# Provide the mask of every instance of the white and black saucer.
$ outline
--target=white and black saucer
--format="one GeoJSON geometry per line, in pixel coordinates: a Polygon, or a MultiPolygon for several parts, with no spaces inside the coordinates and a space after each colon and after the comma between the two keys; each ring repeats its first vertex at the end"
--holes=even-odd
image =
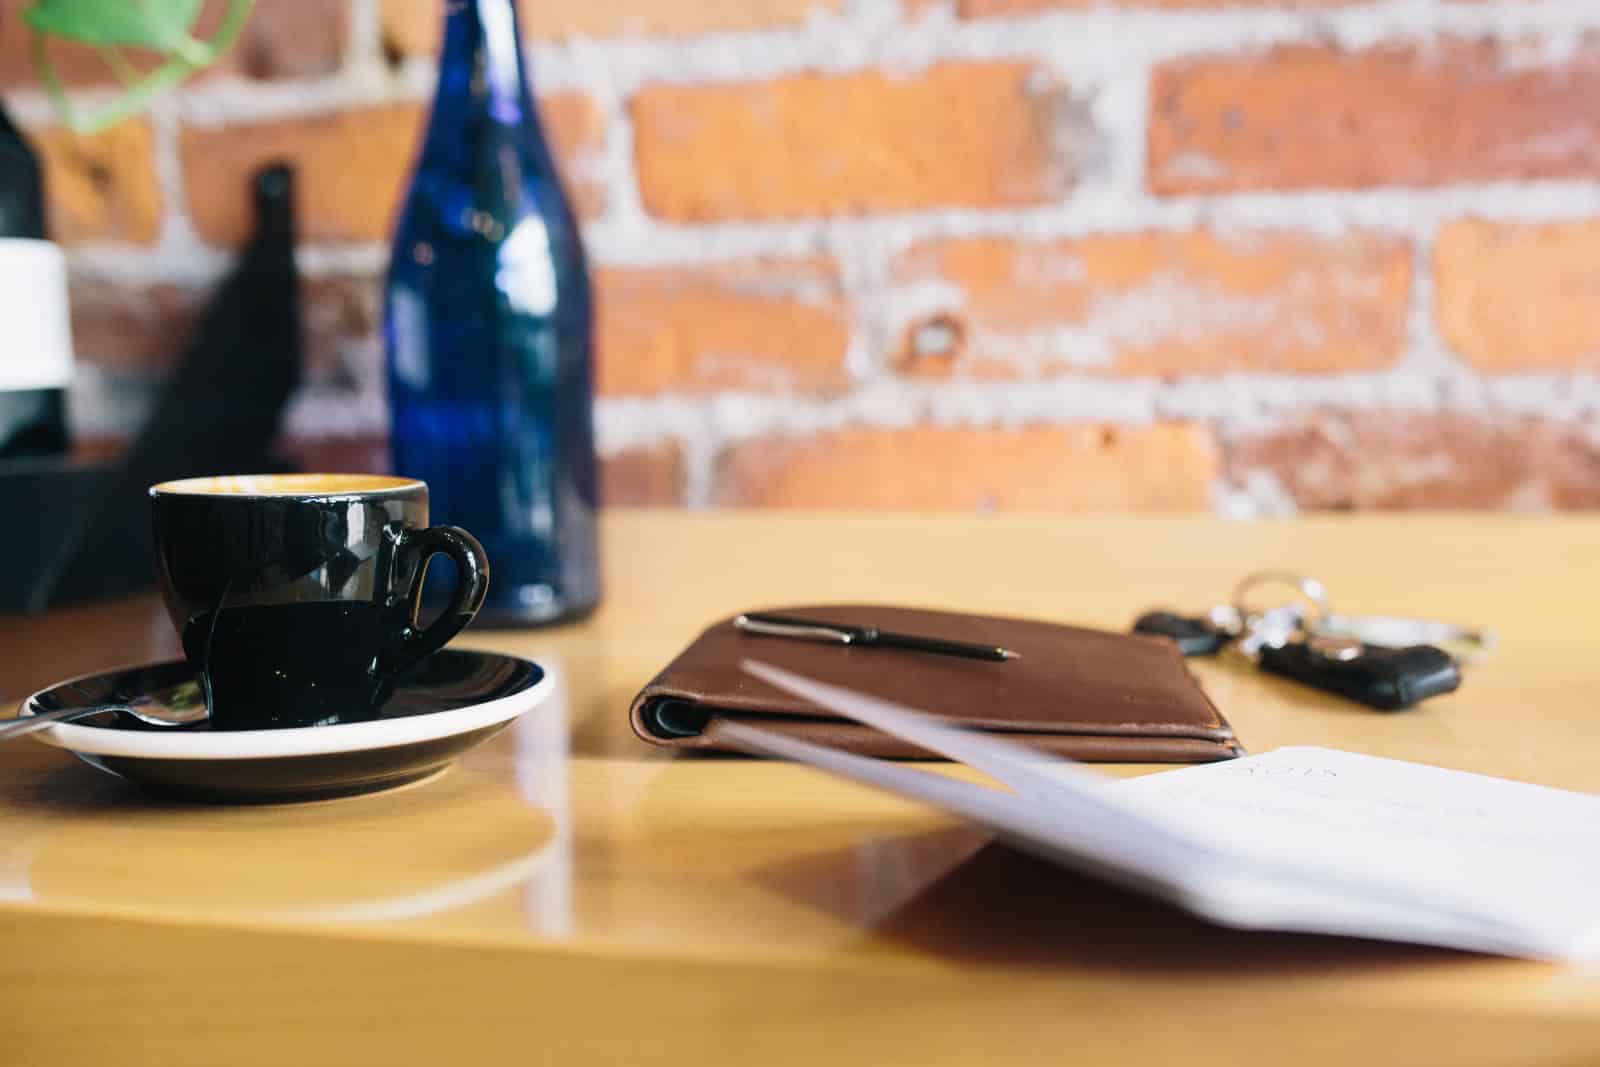
{"type": "MultiPolygon", "coordinates": [[[[160,794],[215,801],[254,803],[316,799],[385,789],[428,777],[545,701],[554,689],[553,679],[540,665],[514,656],[448,648],[433,655],[396,681],[394,694],[371,720],[309,727],[218,732],[203,725],[170,728],[143,726],[122,716],[53,726],[33,736],[69,751],[87,763],[160,794]]],[[[151,693],[173,705],[201,700],[198,679],[187,662],[170,661],[88,675],[52,686],[27,699],[18,712],[25,716],[59,708],[111,703],[151,704],[151,693]]]]}

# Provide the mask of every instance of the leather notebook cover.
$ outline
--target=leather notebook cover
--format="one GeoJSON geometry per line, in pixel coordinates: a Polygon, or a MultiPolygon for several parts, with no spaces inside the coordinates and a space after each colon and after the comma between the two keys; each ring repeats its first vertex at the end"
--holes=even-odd
{"type": "Polygon", "coordinates": [[[844,720],[744,673],[740,661],[749,658],[942,717],[959,725],[992,731],[1078,761],[1199,763],[1244,755],[1231,727],[1194,680],[1176,646],[1167,639],[1094,630],[1044,622],[871,605],[832,605],[775,609],[785,615],[1009,648],[1019,655],[1015,660],[987,661],[880,647],[861,647],[741,633],[728,618],[708,628],[636,696],[630,712],[635,733],[652,744],[718,750],[717,722],[736,719],[848,751],[879,757],[930,758],[929,753],[864,726],[844,720]]]}

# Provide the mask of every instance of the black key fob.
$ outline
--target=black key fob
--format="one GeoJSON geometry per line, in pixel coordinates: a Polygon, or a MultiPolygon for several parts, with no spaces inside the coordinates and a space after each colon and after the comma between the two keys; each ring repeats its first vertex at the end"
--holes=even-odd
{"type": "Polygon", "coordinates": [[[1430,697],[1454,691],[1460,684],[1460,669],[1454,658],[1431,644],[1389,648],[1342,640],[1312,637],[1278,646],[1263,646],[1259,651],[1258,666],[1265,671],[1329,692],[1383,711],[1405,710],[1430,697]]]}
{"type": "Polygon", "coordinates": [[[1132,629],[1136,633],[1166,637],[1174,641],[1185,656],[1207,656],[1216,654],[1229,642],[1230,636],[1203,617],[1188,617],[1165,611],[1153,611],[1140,615],[1132,629]]]}

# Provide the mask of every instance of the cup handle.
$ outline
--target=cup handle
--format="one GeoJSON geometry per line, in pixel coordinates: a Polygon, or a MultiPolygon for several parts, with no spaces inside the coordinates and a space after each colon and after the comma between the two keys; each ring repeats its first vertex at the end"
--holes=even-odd
{"type": "Polygon", "coordinates": [[[471,622],[482,604],[488,587],[489,565],[486,554],[478,540],[465,530],[454,526],[436,526],[425,528],[404,528],[399,532],[395,549],[397,559],[416,554],[413,585],[407,596],[409,622],[393,645],[385,652],[378,673],[389,676],[400,673],[441,648],[471,622]],[[448,605],[434,622],[422,630],[416,627],[427,561],[435,553],[444,553],[456,563],[458,582],[448,605]]]}

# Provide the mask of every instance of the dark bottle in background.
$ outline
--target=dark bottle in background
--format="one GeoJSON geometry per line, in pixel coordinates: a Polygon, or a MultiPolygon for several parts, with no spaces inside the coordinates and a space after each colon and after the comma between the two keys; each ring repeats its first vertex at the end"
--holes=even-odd
{"type": "Polygon", "coordinates": [[[65,454],[68,448],[65,396],[73,372],[64,262],[59,248],[46,239],[43,184],[38,159],[4,108],[0,104],[0,318],[7,336],[0,343],[0,460],[65,454]]]}
{"type": "Polygon", "coordinates": [[[513,0],[468,0],[448,5],[436,97],[412,183],[401,208],[385,294],[385,337],[391,408],[391,447],[394,472],[428,482],[434,520],[470,528],[486,547],[491,569],[489,593],[479,618],[492,624],[531,624],[575,617],[590,611],[600,595],[596,543],[596,469],[592,424],[591,295],[581,239],[533,104],[513,0]]]}
{"type": "Polygon", "coordinates": [[[66,545],[60,568],[35,587],[32,608],[100,596],[152,582],[155,554],[147,488],[154,483],[193,476],[290,470],[276,451],[286,407],[301,378],[303,347],[293,208],[293,173],[289,165],[270,163],[255,172],[251,184],[257,222],[251,239],[211,296],[139,432],[116,467],[98,481],[86,521],[55,533],[66,545]]]}

